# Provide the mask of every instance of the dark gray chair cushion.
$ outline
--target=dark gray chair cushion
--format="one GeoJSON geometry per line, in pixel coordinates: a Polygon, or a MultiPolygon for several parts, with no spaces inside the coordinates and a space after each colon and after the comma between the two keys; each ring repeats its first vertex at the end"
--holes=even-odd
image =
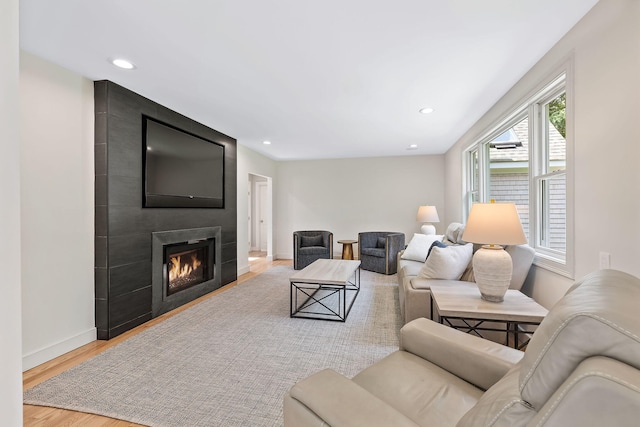
{"type": "Polygon", "coordinates": [[[323,245],[323,239],[322,235],[316,235],[308,236],[302,235],[301,238],[301,242],[300,246],[301,248],[317,246],[315,247],[322,247],[323,245]]]}
{"type": "Polygon", "coordinates": [[[297,231],[293,233],[293,247],[294,269],[298,270],[304,268],[318,259],[329,259],[333,258],[333,235],[331,232],[322,230],[310,230],[308,231],[297,231]]]}
{"type": "Polygon", "coordinates": [[[385,256],[385,250],[383,246],[383,248],[379,248],[375,247],[377,248],[364,248],[361,250],[361,254],[369,256],[379,257],[380,258],[384,258],[385,256]]]}

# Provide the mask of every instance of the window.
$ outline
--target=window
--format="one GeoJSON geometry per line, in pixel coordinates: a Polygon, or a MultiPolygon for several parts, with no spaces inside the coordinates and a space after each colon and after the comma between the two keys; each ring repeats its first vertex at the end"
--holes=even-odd
{"type": "Polygon", "coordinates": [[[477,147],[468,153],[469,180],[467,183],[467,203],[469,207],[471,204],[480,200],[479,191],[480,184],[479,183],[479,170],[478,151],[477,147]]]}
{"type": "Polygon", "coordinates": [[[572,269],[567,254],[571,249],[569,242],[568,190],[567,163],[567,95],[566,74],[564,73],[510,114],[469,148],[465,153],[466,187],[466,214],[474,202],[494,200],[498,202],[513,202],[517,207],[525,233],[531,246],[536,250],[536,264],[571,277],[572,269]]]}
{"type": "Polygon", "coordinates": [[[534,174],[534,179],[536,190],[536,197],[538,230],[536,245],[537,249],[551,257],[562,258],[566,250],[566,227],[567,223],[566,206],[566,132],[565,128],[566,106],[566,93],[563,91],[559,93],[551,93],[551,100],[542,100],[535,105],[535,110],[539,117],[540,151],[541,162],[534,174]]]}

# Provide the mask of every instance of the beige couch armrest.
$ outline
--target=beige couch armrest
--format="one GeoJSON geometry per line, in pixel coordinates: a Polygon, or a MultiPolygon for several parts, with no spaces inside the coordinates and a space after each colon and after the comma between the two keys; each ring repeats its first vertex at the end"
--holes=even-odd
{"type": "Polygon", "coordinates": [[[416,423],[389,405],[349,379],[329,369],[325,369],[305,379],[293,386],[285,397],[284,408],[284,426],[289,427],[303,427],[307,425],[341,427],[355,426],[382,427],[394,426],[403,427],[417,427],[416,423]]]}
{"type": "Polygon", "coordinates": [[[485,390],[490,387],[506,374],[509,369],[519,362],[524,353],[518,350],[456,330],[424,318],[420,318],[408,323],[401,329],[400,344],[400,349],[414,354],[485,390]]]}

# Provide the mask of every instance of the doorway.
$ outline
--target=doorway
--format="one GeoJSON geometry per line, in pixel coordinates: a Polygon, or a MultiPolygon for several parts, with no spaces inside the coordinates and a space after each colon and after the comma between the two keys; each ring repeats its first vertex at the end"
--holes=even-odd
{"type": "Polygon", "coordinates": [[[249,174],[248,209],[249,267],[257,262],[269,261],[273,260],[272,251],[272,192],[272,178],[254,174],[249,174]]]}

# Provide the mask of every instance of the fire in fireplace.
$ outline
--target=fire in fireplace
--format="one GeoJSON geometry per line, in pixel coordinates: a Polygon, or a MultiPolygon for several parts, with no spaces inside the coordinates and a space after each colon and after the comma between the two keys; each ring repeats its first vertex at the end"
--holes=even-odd
{"type": "Polygon", "coordinates": [[[200,241],[178,243],[178,244],[165,245],[165,275],[166,296],[171,295],[207,281],[213,279],[213,267],[214,252],[213,239],[198,240],[200,241]]]}

